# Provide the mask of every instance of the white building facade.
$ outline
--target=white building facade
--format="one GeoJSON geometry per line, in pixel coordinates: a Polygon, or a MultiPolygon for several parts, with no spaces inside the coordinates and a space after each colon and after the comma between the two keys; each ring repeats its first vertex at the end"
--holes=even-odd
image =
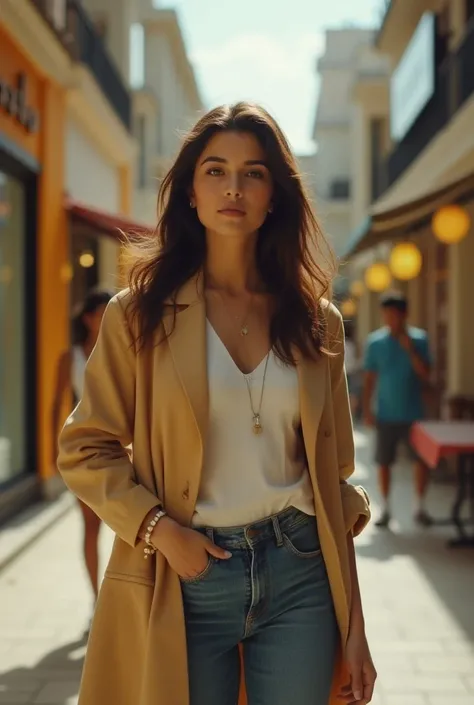
{"type": "Polygon", "coordinates": [[[195,120],[202,107],[202,103],[193,68],[189,59],[177,13],[174,9],[161,8],[152,0],[82,0],[97,29],[101,34],[121,76],[132,91],[132,132],[137,144],[137,152],[134,164],[132,213],[137,220],[152,226],[156,223],[156,200],[160,180],[177,151],[181,135],[195,120]]]}
{"type": "Polygon", "coordinates": [[[135,88],[133,109],[134,131],[139,147],[138,165],[135,183],[134,214],[137,219],[154,223],[156,219],[156,204],[158,187],[162,177],[169,167],[178,150],[182,136],[196,120],[203,106],[195,75],[187,53],[177,13],[171,9],[157,9],[152,7],[151,0],[142,0],[138,22],[142,29],[142,46],[143,52],[142,83],[135,88]]]}
{"type": "Polygon", "coordinates": [[[377,56],[372,47],[374,30],[350,28],[350,29],[327,30],[325,51],[318,61],[317,66],[321,83],[314,124],[313,138],[317,146],[313,180],[318,212],[324,229],[338,256],[343,251],[352,228],[354,203],[358,193],[358,185],[354,177],[354,150],[358,148],[354,138],[354,122],[357,118],[353,103],[354,82],[361,71],[375,74],[388,71],[386,61],[377,56]]]}

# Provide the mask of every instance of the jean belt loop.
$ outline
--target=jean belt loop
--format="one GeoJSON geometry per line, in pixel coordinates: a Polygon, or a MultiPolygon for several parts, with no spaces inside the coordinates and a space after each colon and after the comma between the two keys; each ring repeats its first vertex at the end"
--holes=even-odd
{"type": "Polygon", "coordinates": [[[273,516],[272,519],[273,527],[276,539],[276,543],[277,547],[281,547],[283,544],[283,538],[279,520],[279,516],[273,516]]]}
{"type": "Polygon", "coordinates": [[[214,544],[214,529],[211,527],[207,527],[206,530],[206,534],[210,541],[212,541],[214,544]]]}

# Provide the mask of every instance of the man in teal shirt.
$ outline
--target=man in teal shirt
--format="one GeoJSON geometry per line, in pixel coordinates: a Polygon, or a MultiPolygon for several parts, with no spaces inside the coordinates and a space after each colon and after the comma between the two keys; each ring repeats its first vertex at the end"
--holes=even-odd
{"type": "Polygon", "coordinates": [[[382,527],[388,527],[391,517],[389,496],[390,492],[391,469],[400,443],[405,442],[410,449],[415,465],[415,486],[417,502],[414,520],[425,526],[431,524],[431,519],[423,507],[428,481],[428,469],[414,454],[409,442],[412,423],[424,417],[423,386],[430,376],[430,355],[427,335],[425,331],[407,325],[408,304],[406,298],[398,292],[384,295],[381,301],[381,308],[385,326],[369,335],[367,343],[364,364],[365,373],[363,407],[366,424],[376,427],[376,448],[375,459],[379,469],[379,481],[383,504],[382,514],[376,525],[382,527]]]}

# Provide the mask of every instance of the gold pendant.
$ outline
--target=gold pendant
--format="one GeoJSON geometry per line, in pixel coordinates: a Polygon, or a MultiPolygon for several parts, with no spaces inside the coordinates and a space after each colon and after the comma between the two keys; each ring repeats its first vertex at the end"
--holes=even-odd
{"type": "Polygon", "coordinates": [[[248,330],[247,326],[244,325],[241,329],[241,335],[245,337],[246,336],[248,335],[248,330]]]}
{"type": "Polygon", "coordinates": [[[261,415],[257,414],[253,417],[253,432],[255,435],[259,435],[263,432],[263,428],[260,421],[260,416],[261,415]]]}

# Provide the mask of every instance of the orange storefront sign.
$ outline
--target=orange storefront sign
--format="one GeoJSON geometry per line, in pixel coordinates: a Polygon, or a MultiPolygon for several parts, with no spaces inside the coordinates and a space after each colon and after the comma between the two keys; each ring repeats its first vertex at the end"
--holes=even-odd
{"type": "Polygon", "coordinates": [[[6,138],[11,140],[40,162],[41,150],[41,119],[44,84],[34,67],[17,49],[6,34],[0,29],[0,131],[6,138]]]}

